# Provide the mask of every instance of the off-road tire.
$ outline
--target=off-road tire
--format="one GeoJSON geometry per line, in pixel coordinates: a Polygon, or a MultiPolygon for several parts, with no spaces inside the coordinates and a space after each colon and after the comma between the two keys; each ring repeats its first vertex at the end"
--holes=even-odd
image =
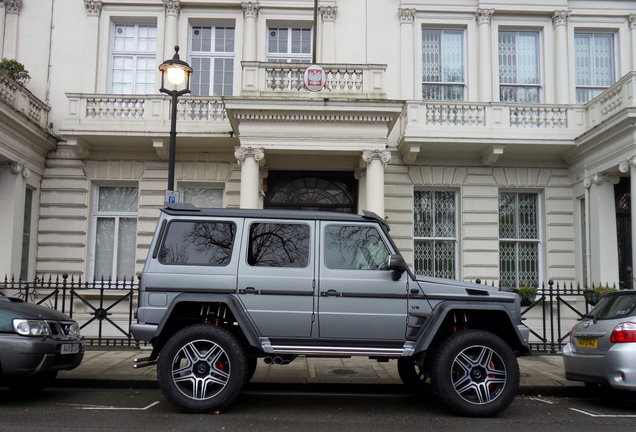
{"type": "Polygon", "coordinates": [[[159,385],[164,395],[171,403],[184,412],[198,413],[222,410],[234,400],[246,382],[247,374],[247,359],[243,349],[235,337],[225,329],[205,324],[188,326],[174,334],[163,348],[158,359],[157,372],[159,385]]]}
{"type": "Polygon", "coordinates": [[[476,417],[491,417],[505,410],[513,401],[517,393],[520,377],[519,367],[515,354],[506,342],[499,337],[489,332],[480,330],[465,330],[449,336],[437,349],[431,365],[431,379],[435,393],[453,411],[463,416],[476,417]]]}

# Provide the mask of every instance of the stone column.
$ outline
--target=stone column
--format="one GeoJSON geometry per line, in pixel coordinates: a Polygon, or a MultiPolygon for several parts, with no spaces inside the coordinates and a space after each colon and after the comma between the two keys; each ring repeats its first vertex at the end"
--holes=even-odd
{"type": "Polygon", "coordinates": [[[82,87],[84,93],[96,93],[98,55],[99,33],[99,25],[102,9],[102,0],[84,0],[84,3],[87,15],[87,24],[85,29],[83,62],[82,87]]]}
{"type": "Polygon", "coordinates": [[[4,58],[4,42],[5,26],[6,10],[4,2],[0,2],[0,58],[4,58]]]}
{"type": "MultiPolygon", "coordinates": [[[[400,49],[401,59],[400,63],[401,71],[401,98],[407,100],[416,98],[414,87],[415,82],[421,82],[421,78],[414,77],[414,62],[415,58],[414,41],[414,21],[416,10],[399,8],[398,11],[401,25],[400,28],[401,34],[400,49]]],[[[419,59],[421,63],[421,53],[419,59]]]]}
{"type": "Polygon", "coordinates": [[[322,30],[322,47],[321,58],[316,60],[321,63],[335,63],[335,50],[336,46],[335,41],[335,21],[337,10],[337,6],[319,6],[319,12],[322,18],[323,25],[322,30]]]}
{"type": "MultiPolygon", "coordinates": [[[[354,171],[354,176],[357,181],[358,179],[358,214],[362,214],[362,210],[367,210],[366,193],[366,172],[365,168],[356,168],[354,171]]],[[[362,162],[361,165],[365,165],[362,162]]]]}
{"type": "Polygon", "coordinates": [[[180,0],[163,0],[163,4],[165,12],[165,26],[164,49],[164,59],[172,59],[175,53],[175,46],[179,45],[178,40],[178,19],[181,7],[180,0]]]}
{"type": "Polygon", "coordinates": [[[362,152],[362,163],[366,168],[366,204],[367,210],[374,212],[383,218],[385,217],[384,210],[384,169],[392,157],[389,151],[371,150],[367,150],[362,152]]]}
{"type": "Polygon", "coordinates": [[[243,61],[257,61],[256,39],[256,19],[258,15],[259,2],[243,2],[242,4],[244,15],[244,31],[243,54],[243,61]]]}
{"type": "Polygon", "coordinates": [[[636,14],[634,14],[629,16],[629,24],[631,36],[631,45],[632,49],[631,54],[632,65],[631,69],[632,71],[636,70],[636,14]]]}
{"type": "Polygon", "coordinates": [[[3,204],[0,213],[0,224],[3,228],[2,241],[3,247],[0,248],[0,277],[4,278],[5,275],[19,277],[20,273],[22,246],[22,236],[24,216],[24,204],[26,185],[25,179],[30,176],[30,171],[25,165],[15,162],[0,165],[0,200],[3,204]]]}
{"type": "Polygon", "coordinates": [[[493,77],[492,64],[492,51],[491,28],[491,18],[494,13],[494,9],[482,9],[478,8],[476,14],[476,20],[478,24],[478,28],[479,40],[478,38],[479,54],[478,70],[479,76],[479,102],[492,102],[493,98],[492,77],[493,77]]]}
{"type": "Polygon", "coordinates": [[[555,47],[555,88],[556,92],[554,101],[558,104],[569,104],[569,76],[567,44],[567,22],[571,12],[565,10],[561,11],[554,11],[552,21],[554,27],[555,47]]]}
{"type": "Polygon", "coordinates": [[[619,282],[616,219],[614,196],[614,185],[619,182],[619,178],[598,173],[585,178],[584,184],[589,190],[590,210],[589,219],[590,233],[589,231],[591,279],[588,283],[603,284],[609,283],[611,287],[615,282],[617,286],[619,282]]]}
{"type": "Polygon", "coordinates": [[[632,261],[631,265],[632,269],[632,275],[636,275],[636,251],[636,215],[634,211],[636,208],[636,156],[633,157],[624,161],[619,164],[619,170],[624,173],[630,171],[630,180],[631,202],[630,204],[631,214],[632,242],[632,261]]]}
{"type": "Polygon", "coordinates": [[[250,209],[254,209],[258,208],[259,202],[259,167],[265,165],[264,152],[264,148],[240,147],[236,146],[235,149],[235,155],[237,162],[241,167],[240,203],[240,208],[250,209]]]}
{"type": "Polygon", "coordinates": [[[18,22],[19,14],[22,4],[22,0],[4,0],[5,12],[5,19],[3,56],[10,59],[16,59],[17,53],[18,22]]]}

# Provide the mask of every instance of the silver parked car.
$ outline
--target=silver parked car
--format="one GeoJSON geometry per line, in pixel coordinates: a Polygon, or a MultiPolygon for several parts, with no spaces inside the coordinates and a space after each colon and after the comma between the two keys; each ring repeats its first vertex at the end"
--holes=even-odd
{"type": "Polygon", "coordinates": [[[636,391],[636,290],[613,292],[605,295],[597,305],[573,328],[570,341],[564,348],[564,363],[567,380],[583,381],[588,385],[610,386],[616,389],[636,391]]]}

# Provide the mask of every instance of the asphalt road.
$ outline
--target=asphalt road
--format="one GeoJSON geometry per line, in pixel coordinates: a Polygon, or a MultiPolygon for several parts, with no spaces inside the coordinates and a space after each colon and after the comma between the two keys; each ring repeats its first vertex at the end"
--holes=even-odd
{"type": "Polygon", "coordinates": [[[636,428],[636,393],[611,398],[518,396],[509,409],[494,419],[473,419],[457,417],[431,396],[422,397],[396,391],[401,386],[387,386],[386,391],[380,386],[277,386],[269,389],[265,386],[249,386],[229,409],[219,414],[194,415],[180,413],[164,399],[160,391],[154,388],[138,389],[59,387],[48,389],[37,395],[18,396],[4,388],[0,388],[0,431],[31,432],[58,431],[71,432],[112,431],[217,431],[221,432],[300,431],[403,431],[504,432],[591,431],[634,432],[636,428]]]}

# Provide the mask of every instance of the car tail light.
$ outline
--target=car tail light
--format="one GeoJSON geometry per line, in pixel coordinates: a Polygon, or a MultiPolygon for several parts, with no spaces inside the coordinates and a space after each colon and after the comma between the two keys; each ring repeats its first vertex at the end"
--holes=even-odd
{"type": "Polygon", "coordinates": [[[636,342],[636,323],[630,322],[620,323],[620,324],[616,326],[611,335],[610,342],[613,343],[617,343],[636,342]]]}
{"type": "Polygon", "coordinates": [[[574,331],[578,326],[579,324],[578,323],[571,329],[570,334],[569,341],[572,342],[573,342],[573,335],[574,331]]]}

